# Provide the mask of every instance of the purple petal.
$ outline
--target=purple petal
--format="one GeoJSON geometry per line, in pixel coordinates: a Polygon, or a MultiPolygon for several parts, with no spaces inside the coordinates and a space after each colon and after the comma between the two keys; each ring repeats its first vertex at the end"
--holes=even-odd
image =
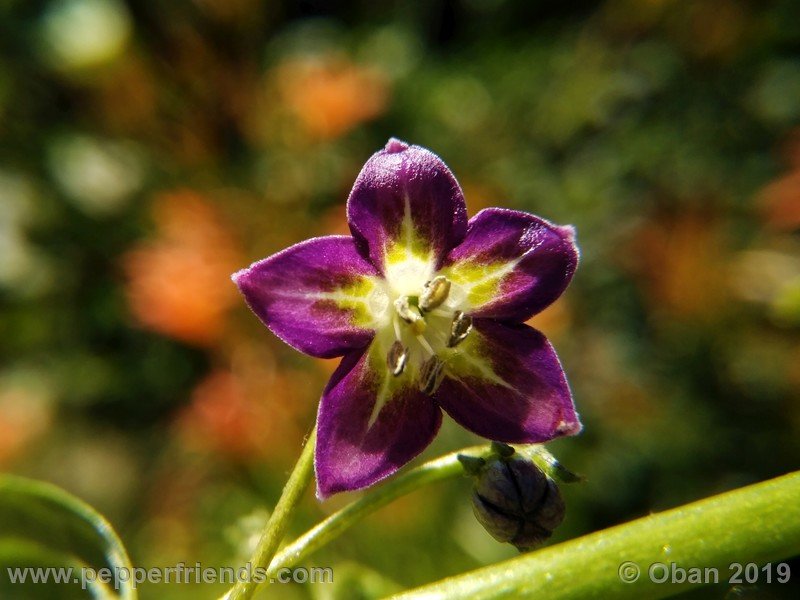
{"type": "Polygon", "coordinates": [[[450,252],[443,273],[456,284],[462,287],[473,316],[523,321],[542,310],[560,296],[571,280],[578,263],[578,251],[574,241],[574,230],[570,227],[560,227],[527,213],[499,208],[489,208],[481,211],[470,220],[466,237],[462,243],[450,252]]]}
{"type": "Polygon", "coordinates": [[[373,266],[359,254],[352,238],[348,236],[329,236],[307,240],[252,265],[234,274],[233,278],[252,310],[270,330],[285,342],[302,352],[318,357],[328,358],[342,355],[351,350],[367,346],[374,335],[371,320],[370,301],[380,296],[382,283],[373,266]]]}
{"type": "Polygon", "coordinates": [[[322,499],[334,493],[366,487],[392,474],[420,453],[434,438],[441,424],[442,416],[441,411],[431,398],[423,394],[415,386],[405,386],[389,374],[385,364],[385,356],[371,346],[369,350],[348,354],[334,373],[322,396],[318,417],[318,435],[315,461],[318,497],[322,499]]]}
{"type": "Polygon", "coordinates": [[[443,161],[429,150],[391,138],[384,149],[373,155],[364,166],[355,183],[348,201],[347,211],[351,230],[361,249],[378,269],[385,274],[387,259],[403,260],[410,254],[438,268],[449,250],[463,240],[466,229],[466,208],[462,192],[455,178],[443,161]]]}
{"type": "Polygon", "coordinates": [[[472,332],[447,361],[447,375],[435,395],[437,402],[462,426],[488,439],[510,443],[531,443],[544,442],[560,436],[576,434],[582,429],[562,367],[553,348],[541,333],[524,324],[506,324],[487,319],[474,319],[472,332]]]}

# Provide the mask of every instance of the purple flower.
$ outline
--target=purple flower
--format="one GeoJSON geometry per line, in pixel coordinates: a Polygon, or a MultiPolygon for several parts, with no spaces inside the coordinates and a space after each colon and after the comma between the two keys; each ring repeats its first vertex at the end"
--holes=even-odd
{"type": "Polygon", "coordinates": [[[419,454],[432,440],[440,427],[443,409],[462,426],[488,439],[510,443],[534,443],[580,432],[581,427],[561,364],[549,342],[541,333],[522,323],[561,296],[579,263],[573,228],[557,226],[527,213],[499,208],[484,209],[468,221],[461,188],[446,165],[429,150],[393,139],[366,162],[348,199],[347,214],[352,236],[327,236],[307,240],[254,264],[232,276],[252,310],[270,330],[295,349],[316,357],[344,356],[325,389],[319,406],[316,456],[317,496],[323,498],[340,491],[364,488],[389,475],[419,454]]]}

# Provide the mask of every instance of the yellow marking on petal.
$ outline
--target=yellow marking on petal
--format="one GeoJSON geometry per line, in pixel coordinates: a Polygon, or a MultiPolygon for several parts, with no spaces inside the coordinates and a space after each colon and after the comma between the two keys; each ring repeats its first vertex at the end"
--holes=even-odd
{"type": "Polygon", "coordinates": [[[389,392],[390,384],[390,378],[384,377],[381,387],[377,394],[375,403],[372,410],[367,426],[368,431],[372,428],[387,400],[389,392]]]}
{"type": "Polygon", "coordinates": [[[410,199],[406,190],[404,193],[404,214],[401,226],[401,236],[405,241],[406,248],[413,249],[414,245],[414,232],[413,221],[411,216],[410,199]]]}
{"type": "Polygon", "coordinates": [[[450,280],[464,288],[469,303],[473,308],[490,303],[499,293],[499,289],[503,279],[514,270],[522,259],[521,257],[511,261],[492,263],[483,265],[468,261],[457,263],[443,270],[443,274],[450,280]]]}
{"type": "Polygon", "coordinates": [[[446,365],[448,373],[460,380],[464,378],[475,377],[512,390],[515,388],[494,372],[490,358],[486,355],[486,351],[482,337],[474,333],[469,336],[456,348],[447,354],[446,365]]]}
{"type": "Polygon", "coordinates": [[[410,202],[406,196],[403,218],[396,239],[388,240],[384,250],[384,272],[387,280],[396,294],[403,295],[419,294],[425,283],[433,277],[434,257],[429,241],[422,237],[415,228],[411,215],[410,202]]]}
{"type": "MultiPolygon", "coordinates": [[[[373,327],[382,315],[376,313],[376,305],[382,304],[375,300],[386,293],[382,289],[382,283],[377,278],[369,277],[360,277],[353,282],[336,290],[324,292],[317,292],[306,296],[334,302],[339,309],[352,311],[352,317],[354,324],[366,327],[373,327]]],[[[388,304],[388,297],[386,303],[388,304]]]]}
{"type": "Polygon", "coordinates": [[[381,411],[400,389],[409,385],[413,382],[413,378],[408,376],[410,364],[407,366],[403,373],[398,376],[393,376],[387,367],[385,358],[389,348],[386,340],[376,338],[371,344],[365,368],[370,370],[380,383],[376,388],[376,400],[369,419],[367,428],[368,430],[373,426],[381,411]]]}

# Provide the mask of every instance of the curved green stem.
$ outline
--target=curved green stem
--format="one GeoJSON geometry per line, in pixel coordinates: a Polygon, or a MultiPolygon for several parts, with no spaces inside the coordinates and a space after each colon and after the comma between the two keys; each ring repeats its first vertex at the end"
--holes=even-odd
{"type": "MultiPolygon", "coordinates": [[[[253,570],[260,568],[267,568],[275,555],[276,551],[286,532],[292,515],[295,509],[313,476],[313,462],[316,439],[316,425],[308,438],[300,456],[283,490],[280,498],[268,522],[264,532],[250,561],[253,570]]],[[[224,596],[224,600],[248,600],[253,596],[259,584],[254,581],[240,581],[224,596]]]]}
{"type": "Polygon", "coordinates": [[[463,449],[430,461],[397,476],[377,487],[369,490],[360,498],[327,518],[278,553],[271,563],[268,574],[273,577],[278,569],[292,566],[337,537],[368,515],[396,499],[425,485],[463,475],[464,470],[457,457],[461,454],[482,457],[488,456],[492,450],[489,444],[463,449]]]}
{"type": "MultiPolygon", "coordinates": [[[[736,573],[730,564],[765,563],[800,554],[800,471],[788,475],[709,498],[595,533],[397,595],[394,599],[433,598],[437,600],[515,598],[577,599],[585,598],[661,598],[673,595],[686,588],[703,584],[686,576],[681,583],[673,583],[667,570],[667,582],[659,583],[665,572],[661,565],[651,574],[648,569],[655,563],[686,570],[698,568],[701,580],[707,576],[705,569],[717,569],[719,583],[726,582],[736,573]]],[[[759,583],[766,580],[766,572],[759,571],[759,583]]],[[[776,581],[777,569],[772,570],[772,580],[776,581]]]]}

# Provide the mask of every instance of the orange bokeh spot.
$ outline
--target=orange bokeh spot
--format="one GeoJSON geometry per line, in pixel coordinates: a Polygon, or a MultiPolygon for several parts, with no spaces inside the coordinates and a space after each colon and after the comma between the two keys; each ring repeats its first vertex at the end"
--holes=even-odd
{"type": "Polygon", "coordinates": [[[702,318],[714,316],[726,302],[725,269],[728,251],[720,223],[712,216],[688,213],[679,216],[657,215],[641,226],[633,243],[624,249],[622,259],[638,276],[640,284],[653,307],[676,316],[702,318]]]}
{"type": "Polygon", "coordinates": [[[557,338],[569,330],[571,323],[571,314],[567,300],[563,296],[546,308],[541,312],[528,319],[526,323],[545,334],[549,338],[557,338]]]}
{"type": "Polygon", "coordinates": [[[236,241],[211,204],[200,195],[189,190],[162,194],[155,201],[153,212],[158,234],[154,240],[141,243],[132,249],[124,258],[124,267],[127,277],[126,293],[132,313],[142,326],[195,345],[209,345],[218,339],[223,329],[225,313],[238,299],[235,286],[230,282],[230,276],[241,264],[236,241]]]}
{"type": "Polygon", "coordinates": [[[190,406],[181,416],[178,423],[179,429],[188,446],[200,449],[207,449],[242,458],[253,455],[264,456],[266,448],[266,432],[269,428],[270,417],[266,405],[250,401],[241,383],[232,373],[225,371],[216,371],[208,375],[194,390],[190,406]]]}
{"type": "Polygon", "coordinates": [[[758,196],[757,201],[765,222],[770,228],[780,231],[790,231],[800,228],[800,128],[792,131],[785,145],[783,153],[785,160],[789,167],[789,172],[773,181],[762,189],[758,196]]]}
{"type": "Polygon", "coordinates": [[[297,423],[309,421],[309,403],[303,400],[284,375],[266,370],[248,370],[241,374],[219,368],[204,378],[192,393],[191,402],[178,417],[176,424],[179,437],[187,447],[195,451],[220,454],[239,461],[261,461],[268,457],[272,460],[291,460],[303,435],[302,428],[297,423]]]}
{"type": "Polygon", "coordinates": [[[800,228],[800,168],[776,180],[764,188],[760,195],[760,200],[763,217],[769,227],[776,230],[792,230],[800,228]]]}
{"type": "Polygon", "coordinates": [[[344,60],[325,57],[321,58],[294,58],[277,67],[276,78],[279,95],[283,103],[296,114],[310,134],[321,139],[333,139],[346,133],[359,124],[380,115],[385,109],[388,102],[388,85],[383,75],[378,71],[358,66],[344,60]]]}
{"type": "Polygon", "coordinates": [[[50,407],[35,395],[31,395],[24,388],[16,389],[11,387],[6,389],[0,389],[0,465],[7,464],[25,452],[31,443],[37,439],[48,430],[52,422],[52,416],[50,407]]]}

